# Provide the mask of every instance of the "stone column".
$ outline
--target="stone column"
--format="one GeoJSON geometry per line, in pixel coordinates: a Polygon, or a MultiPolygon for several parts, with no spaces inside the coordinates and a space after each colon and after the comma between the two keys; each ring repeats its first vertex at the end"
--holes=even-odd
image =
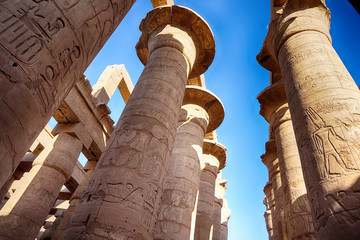
{"type": "Polygon", "coordinates": [[[222,214],[222,209],[224,200],[225,192],[226,194],[226,189],[225,185],[228,181],[226,179],[222,179],[222,174],[220,170],[217,175],[216,183],[215,188],[215,192],[213,210],[214,208],[213,223],[214,227],[213,228],[213,240],[221,240],[221,234],[222,214]]]}
{"type": "Polygon", "coordinates": [[[82,181],[76,189],[74,193],[73,193],[69,202],[69,206],[65,213],[64,212],[63,216],[52,237],[53,240],[61,240],[67,228],[72,215],[74,213],[75,209],[86,189],[89,184],[92,175],[94,171],[97,164],[97,161],[88,161],[84,168],[86,172],[86,173],[82,181]]]}
{"type": "Polygon", "coordinates": [[[269,240],[273,240],[274,238],[273,216],[273,214],[275,210],[275,204],[274,193],[271,182],[267,182],[267,183],[264,188],[265,197],[264,200],[264,205],[266,206],[266,210],[264,214],[265,221],[267,230],[269,235],[269,240]]]}
{"type": "Polygon", "coordinates": [[[273,240],[282,240],[287,239],[285,224],[284,219],[284,212],[285,206],[284,197],[281,178],[280,174],[279,161],[277,153],[276,144],[275,140],[273,138],[267,142],[265,146],[266,150],[265,154],[261,156],[263,162],[268,169],[269,179],[272,184],[272,187],[275,204],[274,210],[272,213],[273,235],[273,240]]]}
{"type": "Polygon", "coordinates": [[[79,79],[85,70],[132,6],[135,0],[108,0],[100,1],[80,0],[62,1],[58,0],[52,1],[36,0],[3,0],[0,4],[0,87],[0,157],[1,161],[0,176],[0,188],[11,175],[30,146],[59,106],[74,84],[76,79],[79,79]]]}
{"type": "Polygon", "coordinates": [[[200,181],[199,196],[195,230],[195,240],[211,240],[213,237],[213,220],[214,208],[213,210],[214,202],[215,184],[218,171],[224,168],[226,160],[226,148],[222,145],[214,141],[204,139],[203,148],[203,154],[201,158],[201,168],[200,181]]]}
{"type": "Polygon", "coordinates": [[[137,46],[137,52],[142,62],[146,65],[140,77],[97,166],[88,186],[73,215],[65,235],[65,239],[99,238],[138,239],[153,239],[153,233],[163,187],[174,141],[180,110],[182,104],[186,82],[189,76],[196,76],[204,72],[210,64],[214,56],[215,46],[214,40],[211,30],[203,19],[190,9],[178,6],[166,6],[153,9],[141,23],[140,28],[143,33],[137,46]]]}
{"type": "Polygon", "coordinates": [[[315,221],[315,230],[319,239],[360,239],[360,144],[359,138],[360,126],[360,94],[355,83],[332,46],[329,31],[330,13],[323,0],[289,0],[283,10],[283,14],[271,22],[268,35],[265,41],[263,51],[259,54],[258,60],[266,68],[266,59],[274,58],[278,61],[284,80],[285,89],[294,126],[296,138],[313,217],[315,221]],[[267,52],[271,54],[263,54],[267,52]]]}
{"type": "Polygon", "coordinates": [[[231,216],[231,210],[228,205],[227,199],[224,199],[223,201],[223,205],[221,211],[221,224],[220,239],[223,240],[227,240],[228,238],[228,222],[231,216]]]}
{"type": "Polygon", "coordinates": [[[260,114],[270,123],[270,127],[275,137],[277,148],[282,187],[284,194],[285,207],[284,210],[285,223],[289,239],[315,239],[314,225],[312,220],[310,208],[307,196],[307,192],[302,171],[300,158],[299,154],[287,101],[283,82],[276,82],[262,91],[257,97],[261,107],[260,114]]]}
{"type": "Polygon", "coordinates": [[[90,143],[86,138],[90,136],[83,132],[79,132],[78,124],[71,124],[71,126],[67,126],[67,130],[71,128],[75,132],[66,131],[62,132],[55,136],[54,141],[49,143],[36,159],[29,173],[20,180],[19,186],[12,197],[8,201],[0,212],[0,238],[19,240],[20,239],[34,239],[37,235],[46,218],[54,204],[62,186],[71,176],[72,171],[83,146],[81,138],[90,143]]]}
{"type": "Polygon", "coordinates": [[[179,126],[176,132],[175,140],[161,201],[158,219],[155,232],[155,239],[176,239],[180,240],[185,239],[193,239],[194,234],[197,204],[200,180],[200,158],[202,154],[203,141],[205,134],[214,131],[221,123],[224,117],[224,107],[218,98],[211,92],[203,88],[195,86],[186,86],[185,94],[179,120],[179,126]]]}

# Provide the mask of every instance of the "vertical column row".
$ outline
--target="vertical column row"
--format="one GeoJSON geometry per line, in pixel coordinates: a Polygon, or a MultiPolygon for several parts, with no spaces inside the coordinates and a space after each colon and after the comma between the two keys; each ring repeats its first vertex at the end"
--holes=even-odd
{"type": "Polygon", "coordinates": [[[269,24],[269,31],[262,50],[258,56],[259,63],[269,70],[273,71],[273,62],[277,63],[283,77],[285,90],[299,151],[303,174],[315,227],[315,231],[318,239],[358,239],[360,235],[360,217],[359,213],[360,205],[360,198],[358,194],[360,190],[360,165],[359,154],[360,145],[357,133],[360,126],[358,118],[360,114],[360,94],[354,81],[332,46],[329,32],[330,24],[330,13],[323,0],[289,0],[277,17],[269,24]]]}
{"type": "Polygon", "coordinates": [[[196,76],[205,71],[212,61],[215,49],[213,37],[210,29],[205,22],[195,13],[189,9],[177,6],[166,6],[153,9],[142,22],[140,28],[143,33],[137,46],[138,54],[145,67],[122,114],[87,188],[72,217],[65,236],[66,239],[80,239],[84,237],[123,238],[135,238],[152,239],[159,206],[176,131],[178,118],[188,76],[196,76]]]}

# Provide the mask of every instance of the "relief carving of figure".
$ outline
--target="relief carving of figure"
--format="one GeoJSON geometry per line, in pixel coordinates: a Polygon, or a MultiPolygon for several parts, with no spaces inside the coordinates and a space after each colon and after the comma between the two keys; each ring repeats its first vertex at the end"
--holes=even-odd
{"type": "Polygon", "coordinates": [[[320,174],[320,178],[324,179],[330,176],[340,175],[350,170],[354,169],[358,170],[358,168],[352,154],[349,151],[349,149],[356,148],[352,138],[348,139],[345,138],[346,135],[343,137],[338,134],[333,126],[327,125],[323,119],[310,107],[306,110],[306,114],[313,124],[315,128],[312,136],[317,152],[321,155],[318,168],[322,170],[320,174]]]}

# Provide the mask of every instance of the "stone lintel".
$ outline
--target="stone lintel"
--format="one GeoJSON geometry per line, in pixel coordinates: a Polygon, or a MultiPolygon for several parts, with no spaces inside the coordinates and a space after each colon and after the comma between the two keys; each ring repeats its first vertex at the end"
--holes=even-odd
{"type": "Polygon", "coordinates": [[[220,143],[205,139],[204,138],[203,147],[203,154],[206,154],[211,155],[215,157],[219,160],[220,165],[219,166],[219,170],[223,169],[224,168],[226,164],[227,152],[227,148],[221,144],[220,143]]]}
{"type": "Polygon", "coordinates": [[[160,6],[169,5],[174,5],[174,0],[151,0],[151,2],[153,6],[153,8],[155,8],[160,6]]]}
{"type": "Polygon", "coordinates": [[[95,169],[96,166],[98,162],[96,161],[87,161],[84,167],[83,168],[86,173],[87,171],[95,169]]]}
{"type": "Polygon", "coordinates": [[[124,65],[123,64],[121,68],[122,78],[119,84],[118,83],[118,88],[120,92],[125,103],[125,105],[128,101],[134,88],[134,86],[130,77],[124,65]]]}
{"type": "Polygon", "coordinates": [[[52,132],[54,136],[62,132],[65,133],[67,133],[78,138],[82,143],[85,148],[87,149],[90,147],[92,140],[91,136],[89,134],[85,128],[82,123],[72,123],[64,124],[60,123],[56,125],[52,132]]]}
{"type": "Polygon", "coordinates": [[[109,101],[117,88],[118,88],[122,96],[125,103],[127,103],[128,100],[134,87],[130,77],[126,69],[124,64],[119,65],[115,65],[107,66],[99,78],[96,84],[92,88],[92,92],[91,94],[95,97],[97,105],[106,105],[109,101]]]}
{"type": "Polygon", "coordinates": [[[201,87],[206,88],[205,79],[204,74],[201,75],[194,78],[189,78],[187,82],[187,85],[193,85],[201,87]]]}
{"type": "Polygon", "coordinates": [[[286,96],[283,82],[281,81],[282,82],[277,82],[271,85],[266,88],[257,96],[257,100],[259,101],[260,105],[260,115],[264,117],[267,122],[270,122],[271,115],[278,109],[283,105],[287,103],[287,99],[286,96]]]}
{"type": "Polygon", "coordinates": [[[85,172],[80,162],[78,161],[77,161],[73,171],[69,180],[64,184],[66,187],[70,192],[74,192],[79,185],[82,181],[85,175],[85,172]]]}
{"type": "Polygon", "coordinates": [[[29,149],[29,151],[33,153],[34,155],[38,156],[42,150],[43,150],[45,145],[54,138],[54,137],[51,132],[52,131],[49,125],[46,125],[39,135],[35,140],[29,149]]]}
{"type": "Polygon", "coordinates": [[[270,71],[278,71],[279,67],[276,60],[278,52],[285,41],[295,34],[306,31],[315,31],[323,33],[329,40],[331,43],[331,37],[329,32],[330,28],[330,12],[326,5],[324,0],[290,0],[285,4],[283,5],[281,14],[272,20],[269,26],[269,30],[264,42],[263,46],[260,52],[257,56],[257,60],[261,66],[270,71]]]}
{"type": "Polygon", "coordinates": [[[63,191],[59,192],[59,193],[57,197],[58,200],[70,200],[71,196],[72,196],[72,192],[66,192],[63,191]]]}
{"type": "Polygon", "coordinates": [[[183,105],[190,104],[195,104],[201,107],[208,113],[209,117],[209,123],[207,129],[207,133],[213,132],[215,129],[219,127],[223,120],[225,112],[224,107],[222,103],[218,97],[210,91],[201,87],[195,86],[186,86],[185,94],[183,101],[183,105]]]}
{"type": "Polygon", "coordinates": [[[105,147],[107,139],[109,139],[110,134],[103,124],[97,112],[96,101],[93,95],[91,94],[92,90],[90,83],[84,76],[77,81],[77,82],[58,109],[54,115],[55,120],[59,123],[74,123],[81,122],[88,132],[93,140],[91,144],[90,149],[83,149],[84,155],[89,159],[94,159],[98,160],[101,154],[105,147]]]}
{"type": "MultiPolygon", "coordinates": [[[[192,37],[197,49],[197,55],[192,69],[189,75],[189,78],[194,78],[204,73],[212,63],[215,55],[215,42],[213,34],[209,26],[203,18],[192,10],[182,6],[173,5],[171,6],[164,6],[156,8],[149,12],[145,18],[142,21],[139,28],[141,30],[142,34],[139,41],[136,46],[137,54],[141,62],[145,65],[149,56],[148,41],[150,36],[157,28],[168,25],[178,27],[187,32],[192,37]]],[[[174,42],[173,47],[180,48],[174,42]]],[[[183,52],[183,49],[177,49],[182,52],[183,52]]]]}

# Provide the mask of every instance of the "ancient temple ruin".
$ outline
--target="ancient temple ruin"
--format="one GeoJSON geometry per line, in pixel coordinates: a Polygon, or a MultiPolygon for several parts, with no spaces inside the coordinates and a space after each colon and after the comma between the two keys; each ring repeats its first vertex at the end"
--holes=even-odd
{"type": "Polygon", "coordinates": [[[269,239],[360,239],[360,217],[359,213],[360,201],[359,190],[360,164],[360,140],[357,133],[359,128],[360,93],[354,81],[332,46],[330,31],[330,12],[323,0],[288,0],[273,0],[271,8],[271,20],[268,32],[261,50],[257,57],[259,64],[271,72],[270,86],[263,90],[257,97],[261,107],[260,114],[269,122],[269,140],[266,144],[266,153],[261,157],[269,172],[269,181],[264,188],[266,211],[264,216],[266,221],[269,239]]]}
{"type": "Polygon", "coordinates": [[[219,143],[215,131],[223,121],[225,112],[221,101],[205,85],[204,73],[211,64],[215,53],[215,43],[212,31],[204,19],[191,9],[175,5],[172,1],[152,1],[154,9],[141,21],[140,28],[142,34],[136,47],[137,54],[145,67],[135,87],[124,65],[108,66],[95,85],[91,86],[83,72],[124,17],[135,1],[26,1],[4,1],[0,2],[1,34],[1,124],[1,152],[2,160],[0,180],[1,188],[0,239],[223,239],[227,239],[227,222],[230,216],[230,211],[224,198],[227,180],[221,179],[221,171],[226,165],[226,147],[219,143]],[[107,105],[117,88],[120,92],[126,105],[116,125],[109,115],[111,111],[107,105]],[[93,11],[75,14],[87,4],[92,4],[93,11]],[[88,159],[84,167],[77,161],[81,152],[88,159]],[[46,124],[52,115],[58,124],[52,129],[46,124]]]}
{"type": "MultiPolygon", "coordinates": [[[[135,0],[69,0],[65,1],[25,0],[1,0],[0,5],[0,146],[1,165],[0,172],[0,239],[55,239],[129,239],[228,240],[228,222],[232,213],[226,198],[226,182],[222,170],[226,167],[227,149],[218,139],[217,129],[224,121],[225,109],[221,101],[207,86],[204,75],[214,59],[216,42],[210,26],[198,13],[171,0],[151,0],[153,7],[140,23],[141,36],[136,46],[136,52],[144,67],[135,87],[124,65],[111,65],[105,69],[95,85],[91,85],[84,72],[135,2],[135,0]],[[111,119],[108,105],[117,89],[122,96],[125,106],[119,119],[111,119]],[[58,122],[53,129],[47,124],[52,116],[58,122]],[[78,161],[81,152],[87,160],[84,166],[78,161]]],[[[330,32],[330,12],[323,0],[271,0],[271,20],[266,38],[257,57],[259,64],[270,72],[270,83],[257,97],[260,104],[260,114],[269,124],[269,140],[265,143],[265,152],[260,158],[268,170],[268,181],[264,187],[265,222],[270,240],[320,239],[360,239],[360,136],[360,91],[332,46],[330,32]]]]}

